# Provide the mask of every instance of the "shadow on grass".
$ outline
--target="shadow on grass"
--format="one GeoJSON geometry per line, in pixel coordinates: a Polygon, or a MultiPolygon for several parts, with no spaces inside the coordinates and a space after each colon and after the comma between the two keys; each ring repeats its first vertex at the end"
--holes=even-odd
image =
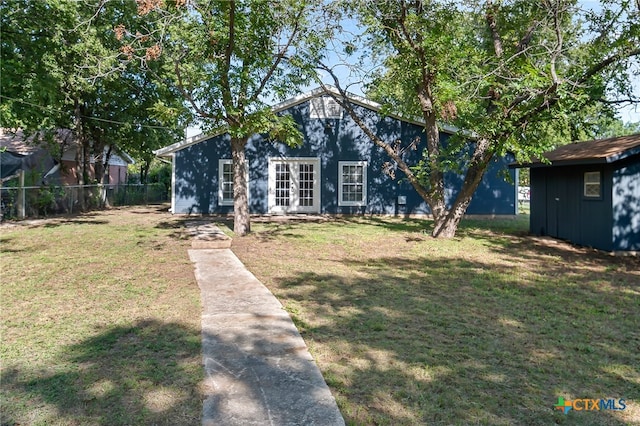
{"type": "Polygon", "coordinates": [[[57,219],[54,221],[45,223],[43,226],[46,228],[54,228],[66,225],[103,225],[109,223],[108,221],[104,220],[98,220],[86,219],[78,217],[79,218],[57,219]]]}
{"type": "Polygon", "coordinates": [[[33,424],[83,424],[106,425],[155,424],[197,424],[200,420],[202,395],[199,391],[201,379],[201,336],[199,331],[174,323],[164,323],[149,320],[139,322],[129,327],[113,327],[105,329],[94,337],[64,349],[44,370],[7,368],[2,377],[2,387],[7,401],[3,406],[2,425],[33,424]],[[28,407],[27,418],[21,407],[28,407]]]}
{"type": "MultiPolygon", "coordinates": [[[[544,259],[547,253],[570,262],[562,249],[544,249],[528,246],[522,261],[537,262],[531,269],[543,271],[538,277],[520,276],[526,272],[510,266],[460,258],[446,260],[397,256],[342,261],[354,272],[347,276],[328,273],[308,273],[279,280],[280,297],[298,302],[303,308],[293,316],[305,339],[327,348],[336,359],[325,365],[325,379],[334,391],[347,421],[354,424],[520,424],[621,425],[629,423],[610,411],[561,413],[553,409],[559,398],[620,398],[635,402],[640,400],[640,319],[640,290],[632,259],[619,261],[623,264],[615,273],[599,272],[592,268],[608,266],[611,259],[596,256],[579,267],[559,261],[551,265],[544,259]]],[[[496,247],[511,253],[526,247],[505,244],[496,247]]]]}
{"type": "Polygon", "coordinates": [[[181,240],[190,239],[192,236],[187,232],[187,228],[191,226],[202,226],[210,224],[218,225],[221,229],[225,227],[231,230],[233,229],[233,220],[225,216],[206,216],[198,215],[196,216],[186,215],[176,217],[171,220],[161,221],[154,228],[166,230],[174,230],[169,236],[172,238],[181,240]]]}
{"type": "Polygon", "coordinates": [[[169,203],[159,203],[157,204],[151,203],[147,204],[139,206],[141,210],[135,210],[136,205],[130,206],[121,206],[121,208],[125,208],[132,209],[130,213],[137,214],[143,214],[145,215],[150,213],[168,213],[171,207],[169,203]]]}

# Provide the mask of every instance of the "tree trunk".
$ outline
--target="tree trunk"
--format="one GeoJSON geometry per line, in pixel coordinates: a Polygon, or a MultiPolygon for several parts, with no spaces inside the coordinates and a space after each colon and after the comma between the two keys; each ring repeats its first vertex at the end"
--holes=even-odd
{"type": "Polygon", "coordinates": [[[425,122],[424,131],[426,136],[427,144],[429,175],[429,179],[428,198],[423,197],[429,206],[436,221],[443,217],[446,211],[444,176],[440,164],[440,135],[434,107],[434,103],[430,79],[425,75],[423,79],[423,88],[418,90],[417,95],[425,122]]]}
{"type": "Polygon", "coordinates": [[[86,211],[87,207],[87,198],[84,186],[88,183],[88,172],[87,168],[90,163],[87,159],[89,154],[87,151],[88,149],[82,123],[81,101],[76,98],[74,102],[74,112],[75,116],[74,120],[75,124],[76,148],[76,177],[78,185],[78,199],[81,211],[86,211]]]}
{"type": "Polygon", "coordinates": [[[248,138],[231,138],[231,145],[234,179],[233,177],[234,199],[234,233],[242,237],[250,232],[250,220],[248,200],[247,168],[246,161],[245,148],[248,138]]]}
{"type": "Polygon", "coordinates": [[[148,184],[148,173],[150,166],[150,161],[146,160],[144,160],[141,165],[140,170],[140,183],[143,184],[148,184]]]}
{"type": "Polygon", "coordinates": [[[459,224],[465,213],[468,206],[477,187],[477,185],[473,188],[468,188],[463,195],[462,192],[457,197],[453,207],[447,211],[447,214],[439,217],[434,217],[434,228],[431,235],[435,238],[451,239],[455,237],[459,224]]]}
{"type": "Polygon", "coordinates": [[[109,183],[109,164],[111,156],[112,150],[111,144],[109,145],[105,153],[105,150],[103,146],[100,151],[100,155],[97,156],[95,174],[96,172],[96,178],[100,186],[102,206],[107,208],[111,207],[109,201],[107,191],[107,186],[109,183]]]}
{"type": "Polygon", "coordinates": [[[493,152],[490,148],[490,141],[486,138],[482,138],[476,141],[476,146],[473,154],[461,188],[451,208],[443,215],[439,217],[434,216],[434,228],[431,235],[436,238],[453,238],[458,228],[459,224],[467,209],[477,188],[481,181],[490,161],[493,156],[493,152]]]}

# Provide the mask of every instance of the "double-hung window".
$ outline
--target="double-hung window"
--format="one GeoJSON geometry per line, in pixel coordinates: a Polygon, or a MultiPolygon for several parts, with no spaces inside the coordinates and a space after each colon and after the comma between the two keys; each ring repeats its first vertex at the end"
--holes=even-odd
{"type": "Polygon", "coordinates": [[[594,199],[597,198],[601,198],[601,174],[598,170],[594,172],[588,172],[584,173],[584,190],[583,194],[585,198],[590,198],[594,199]]]}
{"type": "Polygon", "coordinates": [[[234,201],[233,186],[233,165],[231,159],[219,159],[219,205],[233,205],[234,201]]]}
{"type": "Polygon", "coordinates": [[[362,206],[367,204],[367,162],[363,161],[339,161],[339,187],[338,194],[340,206],[362,206]]]}

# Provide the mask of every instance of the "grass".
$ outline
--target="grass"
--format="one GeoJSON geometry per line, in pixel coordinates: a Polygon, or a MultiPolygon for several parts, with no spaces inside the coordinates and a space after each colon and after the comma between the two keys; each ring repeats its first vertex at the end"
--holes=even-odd
{"type": "MultiPolygon", "coordinates": [[[[526,236],[526,217],[517,220],[466,221],[454,240],[438,241],[429,237],[430,221],[387,218],[321,219],[316,222],[286,221],[253,224],[254,234],[233,240],[233,251],[273,291],[293,317],[332,390],[349,425],[447,424],[600,425],[640,424],[640,258],[619,258],[554,241],[526,236]],[[625,398],[625,411],[571,411],[566,415],[552,408],[559,398],[625,398]]],[[[0,227],[1,269],[1,425],[70,425],[199,424],[202,408],[202,375],[199,293],[187,254],[189,244],[181,230],[184,220],[149,208],[125,208],[68,218],[50,219],[0,227]]]]}
{"type": "Polygon", "coordinates": [[[180,221],[155,208],[124,208],[73,217],[21,222],[0,226],[1,270],[1,353],[2,360],[0,421],[2,425],[68,425],[199,424],[202,407],[201,383],[203,379],[200,328],[200,295],[187,253],[190,242],[182,237],[180,221]]]}
{"type": "Polygon", "coordinates": [[[254,234],[233,240],[232,249],[251,271],[273,291],[293,317],[335,396],[348,425],[446,424],[529,425],[609,425],[640,424],[640,258],[620,258],[551,240],[528,237],[526,216],[517,220],[464,221],[457,238],[447,241],[434,240],[429,235],[430,221],[371,218],[325,220],[317,223],[287,222],[253,224],[254,234]],[[559,399],[626,399],[626,410],[572,411],[565,415],[553,408],[559,399]]]}

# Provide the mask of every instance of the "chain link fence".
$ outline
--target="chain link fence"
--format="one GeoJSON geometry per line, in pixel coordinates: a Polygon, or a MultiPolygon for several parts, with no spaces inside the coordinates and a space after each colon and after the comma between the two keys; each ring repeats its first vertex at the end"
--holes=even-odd
{"type": "Polygon", "coordinates": [[[160,183],[153,184],[95,185],[34,186],[18,187],[0,187],[1,202],[0,207],[0,219],[12,219],[28,217],[37,217],[58,214],[68,214],[114,206],[157,204],[169,201],[169,192],[164,184],[160,183]]]}

